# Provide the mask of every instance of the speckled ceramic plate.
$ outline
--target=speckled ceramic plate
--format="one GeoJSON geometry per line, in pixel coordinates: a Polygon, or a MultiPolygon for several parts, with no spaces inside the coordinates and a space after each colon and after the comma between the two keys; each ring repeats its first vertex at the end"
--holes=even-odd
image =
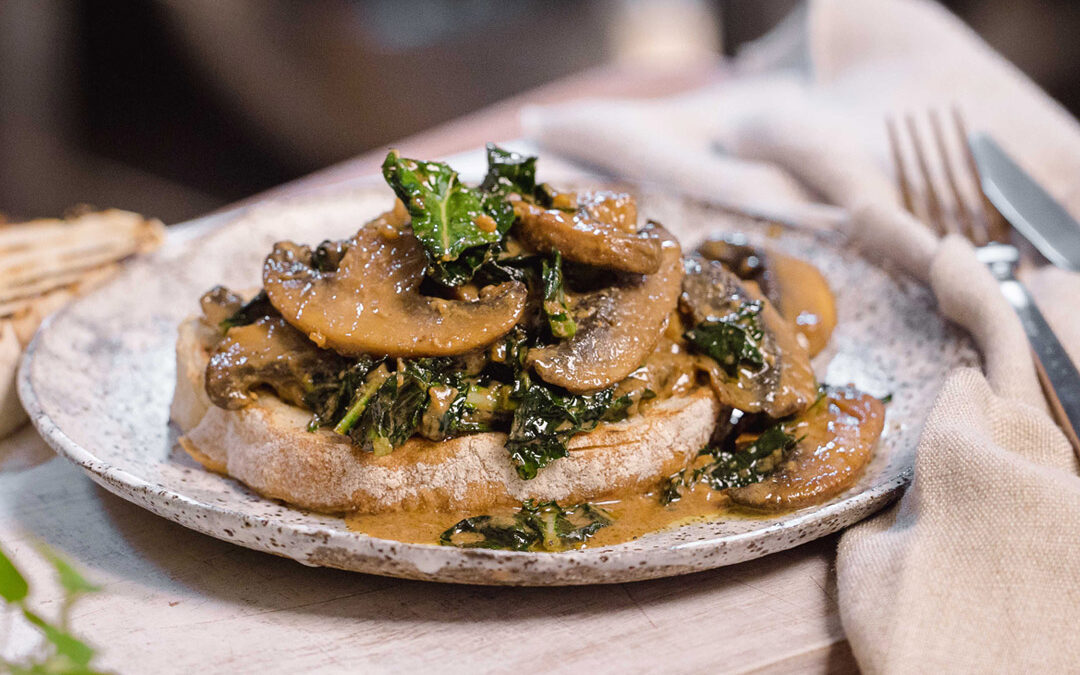
{"type": "MultiPolygon", "coordinates": [[[[57,451],[84,468],[93,480],[120,496],[187,527],[247,547],[289,557],[305,564],[427,580],[491,584],[552,585],[621,582],[681,574],[743,561],[788,548],[835,531],[864,518],[887,503],[907,481],[921,423],[947,370],[976,360],[968,340],[940,318],[926,289],[837,246],[794,231],[771,239],[770,244],[818,264],[838,296],[839,324],[828,351],[815,359],[819,378],[832,384],[852,383],[876,395],[893,394],[884,434],[871,465],[853,488],[827,503],[766,519],[721,521],[685,526],[615,546],[552,554],[457,549],[382,540],[349,531],[341,519],[297,510],[254,494],[239,483],[201,469],[178,448],[168,412],[175,376],[173,352],[177,323],[197,311],[197,297],[215,282],[239,289],[258,285],[262,259],[274,241],[284,238],[310,242],[346,236],[389,204],[387,188],[342,189],[255,207],[239,219],[197,240],[171,244],[157,254],[132,265],[112,283],[71,305],[45,323],[26,352],[18,384],[22,400],[40,433],[57,451]]],[[[768,227],[676,199],[646,194],[640,197],[640,214],[665,223],[689,247],[710,231],[740,229],[759,242],[770,237],[768,227]]]]}

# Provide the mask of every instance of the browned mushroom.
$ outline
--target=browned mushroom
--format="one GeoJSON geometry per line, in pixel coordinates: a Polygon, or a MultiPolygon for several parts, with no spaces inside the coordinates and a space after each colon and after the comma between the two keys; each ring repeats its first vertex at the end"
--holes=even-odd
{"type": "Polygon", "coordinates": [[[562,193],[555,196],[554,205],[566,204],[569,209],[553,208],[547,209],[525,201],[515,202],[515,212],[519,219],[516,233],[527,245],[541,252],[557,249],[566,260],[637,274],[655,274],[662,264],[661,241],[651,229],[638,230],[636,206],[631,196],[609,192],[593,192],[575,196],[562,193]]]}
{"type": "Polygon", "coordinates": [[[318,348],[302,334],[278,316],[265,316],[250,324],[230,328],[212,352],[205,374],[205,388],[208,396],[215,405],[227,409],[243,408],[254,400],[253,390],[260,386],[270,387],[283,400],[302,407],[305,393],[310,390],[313,376],[342,367],[342,360],[331,353],[318,348]]]}
{"type": "Polygon", "coordinates": [[[784,318],[795,326],[796,332],[805,339],[811,357],[817,354],[826,346],[837,323],[837,313],[834,297],[824,277],[814,265],[794,257],[770,253],[767,267],[778,302],[777,307],[784,318]]]}
{"type": "Polygon", "coordinates": [[[574,315],[578,327],[575,336],[556,344],[530,350],[527,360],[543,380],[577,393],[589,392],[605,388],[623,379],[642,364],[655,347],[664,329],[668,316],[676,306],[683,276],[680,248],[676,240],[661,225],[651,224],[650,233],[661,245],[661,264],[655,274],[624,277],[604,289],[578,295],[571,294],[574,315]]]}
{"type": "Polygon", "coordinates": [[[310,248],[287,242],[277,243],[263,266],[264,287],[274,307],[293,325],[306,334],[313,342],[347,356],[369,354],[399,357],[442,356],[459,354],[488,345],[509,331],[518,321],[524,311],[527,291],[523,283],[512,281],[481,289],[477,301],[459,301],[421,295],[419,290],[427,262],[421,245],[413,235],[387,231],[383,228],[364,227],[349,242],[336,270],[314,269],[310,248]]]}
{"type": "Polygon", "coordinates": [[[686,260],[686,271],[680,303],[692,327],[707,322],[722,321],[739,314],[749,303],[761,303],[757,318],[762,333],[760,350],[764,363],[754,366],[738,364],[733,375],[721,363],[702,355],[701,364],[708,374],[715,392],[722,403],[746,412],[763,412],[772,417],[779,418],[804,410],[817,398],[817,385],[807,351],[796,338],[793,328],[755,288],[745,285],[719,262],[693,257],[686,260]]]}
{"type": "Polygon", "coordinates": [[[823,398],[790,424],[785,425],[786,432],[800,439],[785,461],[771,474],[761,482],[729,490],[728,494],[734,503],[754,508],[773,510],[796,508],[821,502],[852,485],[870,458],[873,448],[883,429],[885,413],[883,405],[878,399],[850,388],[829,389],[823,398]]]}
{"type": "Polygon", "coordinates": [[[741,234],[729,234],[703,242],[697,251],[707,258],[720,261],[742,279],[756,282],[784,318],[793,325],[813,357],[827,345],[837,321],[835,300],[826,280],[814,265],[797,258],[749,245],[741,234]]]}
{"type": "Polygon", "coordinates": [[[216,328],[243,306],[243,298],[225,287],[218,285],[205,293],[200,299],[200,306],[202,310],[205,323],[210,326],[216,328]]]}

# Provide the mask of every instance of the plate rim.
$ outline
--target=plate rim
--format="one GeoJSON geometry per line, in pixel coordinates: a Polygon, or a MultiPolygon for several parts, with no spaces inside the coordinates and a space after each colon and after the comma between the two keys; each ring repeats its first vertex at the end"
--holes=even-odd
{"type": "MultiPolygon", "coordinates": [[[[62,457],[80,467],[93,481],[115,495],[168,520],[198,532],[251,549],[286,557],[308,566],[330,566],[373,574],[444,582],[528,586],[583,585],[598,583],[621,583],[685,574],[734,564],[784,550],[832,534],[885,508],[910,482],[914,469],[910,465],[888,480],[806,513],[787,512],[783,521],[743,532],[687,541],[648,551],[619,551],[619,545],[554,553],[452,548],[435,544],[410,543],[378,538],[359,532],[301,523],[281,524],[270,517],[250,516],[229,507],[214,504],[152,482],[102,458],[73,440],[45,411],[33,383],[38,346],[55,323],[111,285],[123,283],[134,266],[149,264],[154,255],[127,262],[119,275],[59,309],[44,320],[20,357],[16,391],[37,433],[62,457]],[[341,565],[320,548],[333,545],[359,556],[389,558],[400,548],[427,561],[422,564],[406,560],[417,572],[341,565]],[[810,536],[785,538],[774,545],[713,561],[701,559],[697,552],[748,543],[774,533],[807,527],[819,526],[810,536]],[[478,568],[480,563],[521,563],[516,577],[479,580],[452,578],[442,571],[464,560],[470,570],[478,568]],[[610,566],[606,573],[549,579],[539,578],[565,568],[596,571],[598,565],[610,566]],[[267,529],[302,547],[298,551],[251,534],[267,529]],[[194,511],[193,517],[155,501],[151,494],[169,504],[180,504],[194,511]],[[641,558],[664,553],[664,559],[651,564],[641,558]],[[643,564],[623,564],[632,557],[643,564]]],[[[337,185],[253,204],[201,232],[192,240],[177,242],[178,254],[202,238],[275,205],[300,206],[304,203],[377,189],[370,184],[337,185]]],[[[221,476],[253,491],[232,477],[221,476]]],[[[283,503],[259,495],[260,499],[273,503],[283,503]]],[[[309,513],[286,504],[284,508],[309,513]]]]}

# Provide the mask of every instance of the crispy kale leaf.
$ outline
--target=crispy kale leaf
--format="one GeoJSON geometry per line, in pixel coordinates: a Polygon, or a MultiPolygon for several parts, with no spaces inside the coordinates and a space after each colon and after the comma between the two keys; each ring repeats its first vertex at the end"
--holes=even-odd
{"type": "Polygon", "coordinates": [[[362,448],[379,456],[388,454],[416,433],[429,401],[428,391],[429,385],[408,369],[400,370],[386,378],[371,397],[359,418],[348,433],[362,448]]]}
{"type": "Polygon", "coordinates": [[[383,176],[410,213],[413,231],[424,247],[428,260],[428,274],[434,280],[447,285],[459,285],[469,280],[478,266],[492,257],[491,245],[499,243],[514,221],[513,208],[501,195],[467,187],[461,182],[457,173],[444,163],[401,158],[396,151],[390,151],[383,164],[383,176]]]}
{"type": "Polygon", "coordinates": [[[317,379],[304,402],[314,413],[308,430],[314,431],[321,427],[332,427],[334,432],[349,436],[363,449],[381,455],[389,453],[413,435],[420,434],[432,440],[491,430],[508,422],[512,412],[509,396],[513,386],[494,381],[481,382],[475,377],[466,377],[453,358],[403,359],[397,361],[396,370],[392,371],[393,362],[365,357],[353,362],[334,376],[317,379]]]}
{"type": "Polygon", "coordinates": [[[512,516],[478,516],[464,519],[442,533],[440,544],[468,548],[480,548],[522,551],[559,551],[578,546],[594,535],[598,530],[611,524],[611,517],[606,511],[587,502],[563,509],[556,501],[536,502],[529,500],[512,516]]]}
{"type": "Polygon", "coordinates": [[[797,443],[797,439],[785,431],[782,425],[778,424],[767,429],[749,445],[741,449],[716,449],[712,454],[713,460],[700,470],[700,479],[706,481],[712,489],[719,490],[735,487],[741,487],[761,481],[779,465],[788,451],[797,443]]]}
{"type": "Polygon", "coordinates": [[[224,334],[230,327],[248,325],[265,316],[272,316],[277,314],[277,310],[272,306],[265,290],[261,290],[257,295],[243,305],[234,313],[219,324],[219,330],[224,334]]]}
{"type": "Polygon", "coordinates": [[[543,311],[552,336],[558,339],[567,339],[575,336],[577,327],[576,323],[568,308],[564,290],[564,284],[561,255],[557,249],[552,252],[551,260],[545,259],[542,264],[542,276],[544,296],[543,311]]]}
{"type": "Polygon", "coordinates": [[[768,428],[748,445],[737,447],[733,441],[721,447],[709,446],[699,452],[699,465],[695,468],[684,469],[666,479],[660,488],[659,499],[665,505],[679,500],[684,489],[691,489],[700,482],[704,482],[713,490],[741,487],[761,481],[777,468],[799,440],[785,431],[783,421],[768,428]]]}
{"type": "Polygon", "coordinates": [[[763,333],[760,324],[761,303],[757,301],[745,302],[736,312],[717,321],[703,321],[685,333],[685,338],[695,347],[718,363],[729,376],[735,376],[740,365],[747,364],[757,367],[764,365],[764,358],[761,348],[763,333]]]}
{"type": "Polygon", "coordinates": [[[489,142],[486,147],[488,167],[488,171],[480,187],[481,191],[503,195],[515,193],[525,196],[532,196],[536,188],[536,167],[537,157],[527,156],[500,148],[489,142]]]}
{"type": "Polygon", "coordinates": [[[629,396],[614,397],[614,386],[589,396],[558,392],[551,386],[537,382],[525,382],[517,393],[519,404],[514,414],[506,447],[521,479],[535,478],[538,471],[553,460],[567,456],[569,440],[577,433],[592,430],[602,421],[618,421],[625,418],[632,401],[629,396]]]}

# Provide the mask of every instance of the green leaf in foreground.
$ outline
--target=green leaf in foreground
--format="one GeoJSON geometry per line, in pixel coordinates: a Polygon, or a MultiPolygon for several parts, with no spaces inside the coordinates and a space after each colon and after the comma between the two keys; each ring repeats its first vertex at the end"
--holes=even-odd
{"type": "Polygon", "coordinates": [[[552,252],[551,260],[545,259],[542,264],[542,277],[544,294],[543,309],[552,336],[559,339],[567,339],[575,336],[577,327],[574,319],[570,312],[565,295],[561,255],[557,249],[552,252]]]}
{"type": "Polygon", "coordinates": [[[49,621],[29,608],[25,602],[29,589],[26,580],[7,556],[0,550],[0,596],[11,606],[21,612],[24,619],[38,630],[48,644],[50,648],[36,650],[30,660],[17,663],[9,663],[0,658],[0,672],[37,674],[90,675],[98,672],[89,665],[96,651],[67,630],[70,609],[80,595],[99,590],[98,586],[88,581],[67,562],[43,545],[39,548],[42,555],[53,565],[64,594],[60,606],[60,618],[56,621],[49,621]]]}
{"type": "Polygon", "coordinates": [[[554,501],[536,502],[529,500],[512,516],[493,516],[483,515],[464,519],[442,533],[440,544],[465,548],[479,548],[524,551],[559,551],[582,545],[599,530],[612,522],[610,515],[599,507],[586,503],[564,508],[554,501]]]}
{"type": "Polygon", "coordinates": [[[48,622],[30,610],[23,607],[23,615],[29,622],[39,628],[44,636],[55,648],[58,654],[66,657],[79,666],[86,667],[94,655],[94,650],[86,644],[73,636],[48,622]]]}
{"type": "Polygon", "coordinates": [[[25,579],[5,553],[0,549],[0,597],[10,603],[17,603],[25,599],[28,593],[28,585],[25,579]]]}
{"type": "Polygon", "coordinates": [[[702,322],[686,332],[685,337],[692,345],[718,363],[729,376],[735,376],[740,365],[747,364],[756,367],[764,366],[764,357],[761,349],[763,334],[760,323],[761,302],[751,301],[743,304],[738,311],[718,320],[702,322]]]}
{"type": "Polygon", "coordinates": [[[56,572],[58,581],[67,593],[71,595],[96,592],[100,590],[100,586],[93,584],[86,579],[65,560],[46,548],[42,547],[41,552],[53,567],[56,572]]]}

